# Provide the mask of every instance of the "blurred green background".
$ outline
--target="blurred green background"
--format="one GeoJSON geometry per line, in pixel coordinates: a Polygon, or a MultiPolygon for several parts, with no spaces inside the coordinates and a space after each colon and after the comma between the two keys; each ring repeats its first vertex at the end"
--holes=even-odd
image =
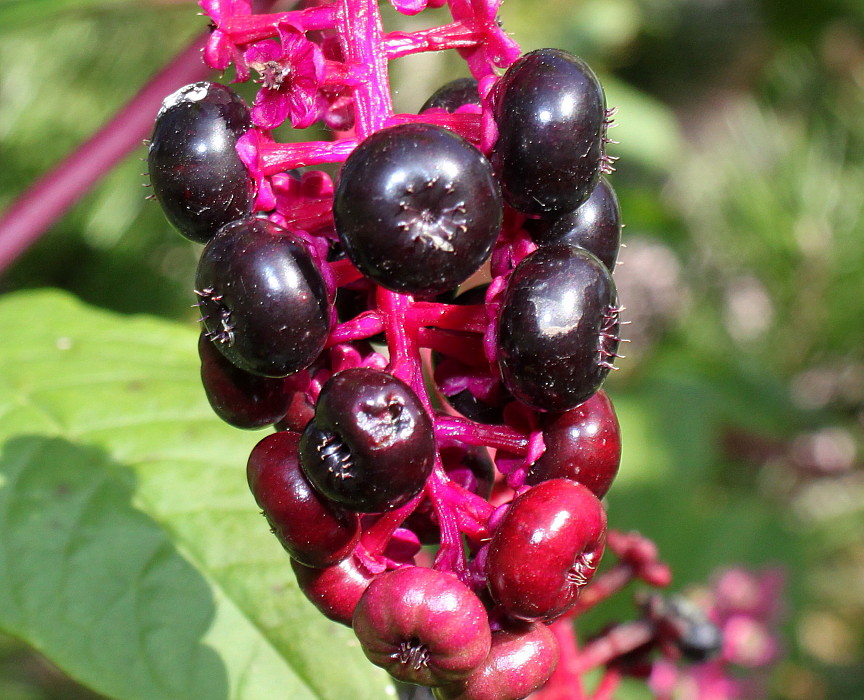
{"type": "MultiPolygon", "coordinates": [[[[701,584],[723,565],[785,566],[788,584],[782,630],[785,655],[772,672],[770,697],[792,700],[864,699],[864,451],[864,282],[864,3],[852,0],[507,0],[500,11],[504,26],[526,50],[551,45],[582,55],[603,78],[609,104],[619,108],[611,153],[621,157],[611,181],[619,194],[626,226],[617,279],[631,341],[608,387],[625,427],[623,469],[608,499],[611,524],[650,535],[674,568],[676,588],[701,584]]],[[[177,0],[0,1],[0,210],[88,136],[204,26],[194,4],[177,0]]],[[[67,289],[90,304],[125,313],[147,313],[194,324],[189,295],[198,250],[171,231],[155,204],[144,201],[143,146],[125,160],[0,277],[0,293],[45,286],[67,289]]],[[[19,643],[0,637],[0,698],[33,700],[93,698],[19,643]]],[[[398,110],[415,112],[435,87],[466,70],[456,57],[442,54],[402,59],[391,67],[398,110]]],[[[391,26],[418,27],[440,20],[441,15],[389,19],[391,26]]]]}

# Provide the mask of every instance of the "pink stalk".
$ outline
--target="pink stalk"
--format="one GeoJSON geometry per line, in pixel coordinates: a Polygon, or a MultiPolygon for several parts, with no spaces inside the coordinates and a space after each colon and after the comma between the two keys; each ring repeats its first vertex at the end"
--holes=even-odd
{"type": "Polygon", "coordinates": [[[206,35],[197,38],[158,73],[105,125],[28,189],[7,208],[0,219],[0,273],[12,263],[125,156],[140,145],[142,140],[151,134],[155,116],[165,96],[186,84],[204,79],[210,71],[202,62],[200,53],[206,42],[206,35]]]}

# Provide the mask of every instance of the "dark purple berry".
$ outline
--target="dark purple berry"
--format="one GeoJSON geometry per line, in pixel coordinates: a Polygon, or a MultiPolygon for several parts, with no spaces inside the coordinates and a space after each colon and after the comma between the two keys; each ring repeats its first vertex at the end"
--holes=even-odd
{"type": "Polygon", "coordinates": [[[338,563],[350,555],[359,539],[360,531],[359,518],[356,513],[349,513],[322,498],[307,480],[299,465],[298,449],[300,437],[296,432],[284,431],[269,435],[256,445],[249,458],[247,466],[247,480],[252,493],[278,540],[293,558],[308,566],[327,567],[338,563]]]}
{"type": "Polygon", "coordinates": [[[385,371],[369,368],[353,368],[337,373],[326,382],[319,396],[314,419],[306,428],[300,446],[302,467],[308,478],[321,493],[334,501],[359,512],[379,512],[401,505],[421,491],[434,465],[435,443],[431,419],[414,391],[403,381],[385,371]]]}
{"type": "Polygon", "coordinates": [[[512,617],[528,621],[552,620],[566,612],[576,602],[583,586],[592,578],[601,558],[605,541],[606,515],[600,502],[586,486],[566,479],[555,479],[538,484],[515,499],[493,535],[486,560],[486,571],[491,595],[512,617]]]}
{"type": "Polygon", "coordinates": [[[584,484],[600,499],[606,494],[618,471],[621,454],[621,438],[619,425],[611,402],[604,391],[600,390],[589,399],[572,410],[561,413],[547,413],[541,415],[540,422],[546,449],[539,459],[533,464],[528,472],[526,482],[531,485],[554,478],[567,478],[584,484]]]}
{"type": "Polygon", "coordinates": [[[499,176],[505,200],[518,211],[528,214],[573,210],[587,199],[601,172],[606,120],[605,98],[601,85],[592,71],[581,59],[559,49],[540,49],[524,55],[509,68],[495,88],[494,115],[499,134],[490,158],[499,176]]]}
{"type": "Polygon", "coordinates": [[[420,113],[436,108],[452,113],[461,107],[470,104],[479,106],[481,102],[478,90],[478,81],[473,78],[466,77],[453,80],[447,83],[433,93],[420,109],[420,113]]]}
{"type": "Polygon", "coordinates": [[[485,661],[462,682],[436,688],[434,693],[437,700],[522,700],[541,687],[548,681],[557,666],[559,655],[558,643],[548,626],[541,623],[516,625],[493,632],[490,651],[485,661]]]}
{"type": "Polygon", "coordinates": [[[515,397],[532,408],[542,411],[566,411],[577,406],[596,392],[610,371],[619,344],[617,295],[610,272],[594,255],[579,247],[558,244],[539,248],[521,261],[510,277],[498,318],[498,360],[504,384],[515,397]]]}
{"type": "Polygon", "coordinates": [[[358,604],[354,615],[353,628],[368,659],[400,680],[430,687],[462,680],[484,661],[490,649],[491,635],[485,608],[478,597],[453,575],[427,568],[410,566],[383,574],[371,583],[358,604]]]}
{"type": "Polygon", "coordinates": [[[375,577],[369,572],[352,556],[335,565],[324,568],[315,568],[306,566],[292,559],[291,565],[301,590],[309,601],[324,615],[329,619],[350,627],[357,604],[368,586],[375,577]]]}
{"type": "Polygon", "coordinates": [[[434,295],[454,288],[476,271],[488,256],[499,232],[502,215],[501,197],[489,163],[476,148],[456,134],[438,126],[415,123],[384,129],[366,138],[345,161],[334,196],[334,214],[337,232],[349,258],[360,271],[389,290],[417,295],[434,295]]]}
{"type": "Polygon", "coordinates": [[[198,349],[201,365],[201,380],[208,400],[215,413],[228,424],[241,429],[256,429],[279,422],[287,414],[292,397],[285,391],[284,380],[252,374],[238,368],[225,358],[203,333],[199,336],[198,349]]]}
{"type": "Polygon", "coordinates": [[[564,213],[559,216],[550,216],[526,220],[525,228],[530,234],[533,241],[539,245],[548,245],[554,243],[563,243],[584,247],[599,258],[610,271],[614,271],[620,246],[621,230],[620,209],[616,194],[607,180],[601,177],[588,199],[574,211],[564,213]]]}
{"type": "Polygon", "coordinates": [[[331,309],[324,280],[304,241],[265,219],[249,219],[228,224],[205,247],[198,265],[196,287],[205,328],[210,339],[223,355],[241,369],[264,376],[283,377],[305,368],[314,361],[323,348],[330,329],[331,309]]]}
{"type": "Polygon", "coordinates": [[[169,221],[183,236],[200,243],[206,243],[223,225],[249,215],[252,209],[254,185],[235,149],[239,137],[252,127],[249,109],[239,96],[225,86],[207,82],[199,82],[185,86],[166,98],[157,116],[148,152],[149,173],[154,193],[169,221]]]}

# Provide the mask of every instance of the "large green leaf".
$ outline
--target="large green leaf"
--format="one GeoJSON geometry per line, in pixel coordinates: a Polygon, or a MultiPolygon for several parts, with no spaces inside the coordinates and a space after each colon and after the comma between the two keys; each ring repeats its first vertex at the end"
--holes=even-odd
{"type": "Polygon", "coordinates": [[[363,658],[350,631],[325,620],[305,601],[293,581],[288,559],[256,510],[245,483],[245,459],[260,435],[233,430],[214,419],[198,382],[194,330],[144,317],[124,317],[93,309],[61,293],[42,291],[9,295],[0,299],[0,596],[0,628],[29,642],[78,680],[111,697],[148,700],[203,700],[279,698],[381,700],[394,692],[386,677],[363,658]]]}

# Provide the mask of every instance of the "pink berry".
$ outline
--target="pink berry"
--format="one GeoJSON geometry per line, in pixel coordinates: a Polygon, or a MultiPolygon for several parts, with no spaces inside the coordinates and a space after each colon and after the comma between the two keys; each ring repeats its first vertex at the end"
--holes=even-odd
{"type": "Polygon", "coordinates": [[[486,611],[479,598],[453,575],[422,567],[406,567],[382,575],[372,582],[358,604],[354,616],[353,627],[367,657],[373,663],[383,668],[396,678],[406,682],[429,686],[437,686],[463,679],[485,660],[490,648],[491,636],[486,611]]]}
{"type": "Polygon", "coordinates": [[[546,683],[556,668],[559,656],[558,644],[552,632],[543,623],[533,623],[493,632],[490,652],[483,664],[462,682],[435,689],[437,700],[522,700],[546,683]]]}

